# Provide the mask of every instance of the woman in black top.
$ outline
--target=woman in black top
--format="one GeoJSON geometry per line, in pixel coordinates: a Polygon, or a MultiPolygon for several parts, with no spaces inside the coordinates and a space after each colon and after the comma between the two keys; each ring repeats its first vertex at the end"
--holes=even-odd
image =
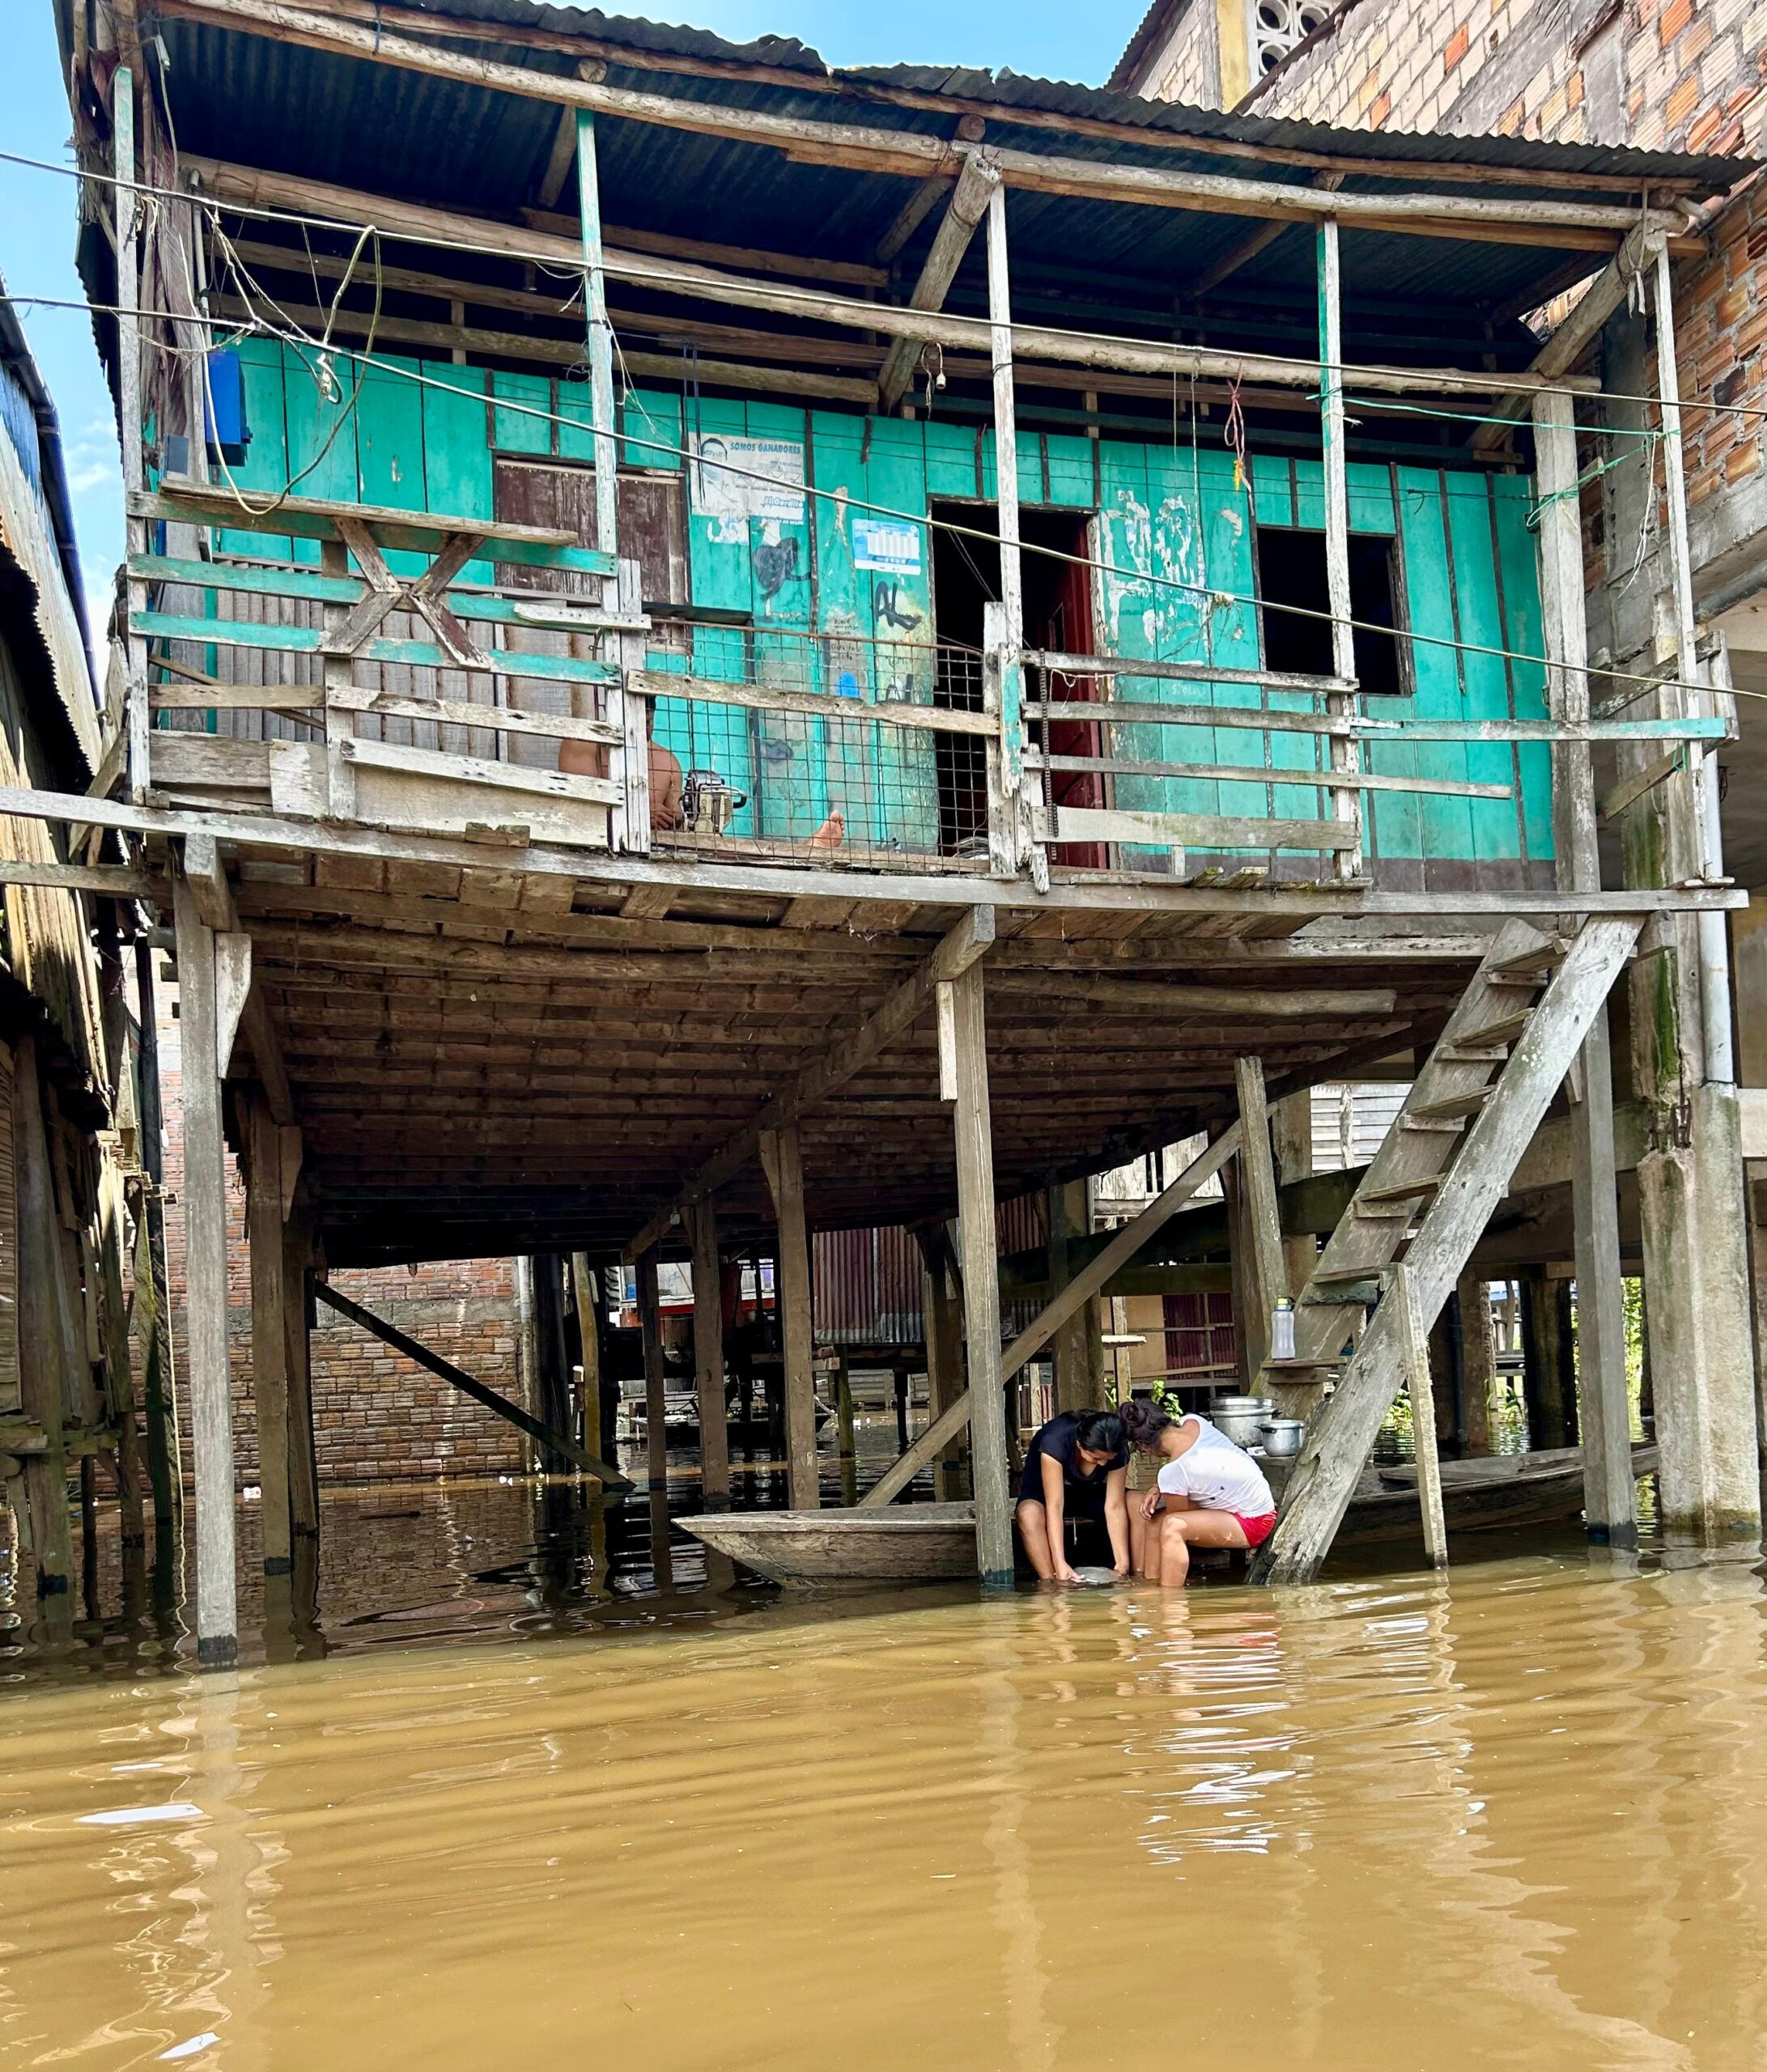
{"type": "Polygon", "coordinates": [[[1066,1556],[1064,1528],[1068,1516],[1103,1518],[1111,1542],[1115,1573],[1119,1578],[1128,1575],[1131,1560],[1126,1489],[1127,1446],[1122,1420],[1114,1412],[1065,1412],[1046,1422],[1034,1437],[1027,1452],[1015,1514],[1025,1551],[1040,1580],[1072,1582],[1078,1580],[1066,1556]]]}

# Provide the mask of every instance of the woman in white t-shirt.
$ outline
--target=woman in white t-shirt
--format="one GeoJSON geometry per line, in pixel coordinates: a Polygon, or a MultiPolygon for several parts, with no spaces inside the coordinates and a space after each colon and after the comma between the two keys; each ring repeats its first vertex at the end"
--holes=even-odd
{"type": "Polygon", "coordinates": [[[1274,1497],[1256,1460],[1194,1412],[1175,1420],[1145,1401],[1132,1400],[1119,1410],[1127,1437],[1136,1448],[1160,1458],[1157,1489],[1132,1499],[1129,1508],[1133,1566],[1139,1575],[1170,1587],[1183,1587],[1187,1579],[1191,1546],[1253,1549],[1268,1539],[1276,1521],[1274,1497]]]}

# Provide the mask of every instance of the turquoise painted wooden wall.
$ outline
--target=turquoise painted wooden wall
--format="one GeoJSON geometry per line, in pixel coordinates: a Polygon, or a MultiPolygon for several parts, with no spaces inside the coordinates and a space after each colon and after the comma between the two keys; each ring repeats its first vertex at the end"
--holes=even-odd
{"type": "MultiPolygon", "coordinates": [[[[819,690],[855,711],[880,694],[930,701],[933,669],[928,499],[994,498],[993,436],[970,427],[846,414],[635,391],[623,406],[624,465],[678,472],[691,435],[777,439],[802,445],[806,490],[801,520],[708,516],[686,498],[692,601],[751,615],[754,630],[701,626],[691,635],[694,673],[819,690]],[[907,560],[871,567],[854,527],[873,507],[914,520],[907,560]]],[[[1098,514],[1097,637],[1102,651],[1127,657],[1256,664],[1253,525],[1323,526],[1319,464],[1252,456],[1243,486],[1206,431],[1198,448],[1022,433],[1018,442],[1022,500],[1098,514]]],[[[254,338],[242,342],[253,444],[236,478],[248,490],[277,490],[297,473],[299,493],[471,517],[492,517],[494,453],[591,461],[588,394],[580,382],[393,359],[371,368],[338,358],[325,380],[310,351],[254,338]]],[[[1349,469],[1352,530],[1397,537],[1412,649],[1412,694],[1366,702],[1371,715],[1428,718],[1544,718],[1544,669],[1510,656],[1538,656],[1543,638],[1527,480],[1477,472],[1353,464],[1349,469]]],[[[849,843],[931,849],[938,830],[932,738],[850,720],[813,720],[662,699],[656,724],[686,766],[709,762],[754,798],[735,831],[802,839],[835,806],[846,814],[849,843]]],[[[1363,752],[1374,771],[1510,784],[1513,799],[1476,800],[1394,792],[1366,793],[1370,856],[1396,864],[1430,860],[1509,867],[1551,856],[1549,764],[1545,746],[1379,740],[1363,752]]],[[[1260,781],[1264,766],[1315,768],[1321,744],[1307,736],[1187,726],[1121,729],[1124,758],[1247,767],[1247,780],[1119,777],[1115,800],[1123,808],[1310,818],[1330,810],[1320,791],[1260,781]]],[[[1142,701],[1257,707],[1257,689],[1121,677],[1118,694],[1142,701]]],[[[223,547],[262,554],[263,536],[238,533],[223,547]]],[[[686,671],[688,656],[656,654],[658,669],[686,671]]],[[[293,541],[295,559],[316,558],[312,542],[293,541]]]]}

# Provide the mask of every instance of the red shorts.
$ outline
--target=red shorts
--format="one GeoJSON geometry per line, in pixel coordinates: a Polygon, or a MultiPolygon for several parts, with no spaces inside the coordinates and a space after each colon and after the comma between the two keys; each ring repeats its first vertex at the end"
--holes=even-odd
{"type": "Polygon", "coordinates": [[[1255,1549],[1262,1544],[1271,1535],[1276,1522],[1276,1514],[1273,1512],[1253,1518],[1234,1514],[1245,1535],[1248,1548],[1255,1549]]]}

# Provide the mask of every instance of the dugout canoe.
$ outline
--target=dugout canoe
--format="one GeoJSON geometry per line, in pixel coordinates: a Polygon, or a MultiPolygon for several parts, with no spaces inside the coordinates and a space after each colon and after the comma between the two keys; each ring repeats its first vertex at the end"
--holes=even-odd
{"type": "MultiPolygon", "coordinates": [[[[965,1579],[975,1574],[972,1503],[901,1504],[877,1509],[736,1512],[682,1518],[682,1528],[767,1579],[780,1584],[817,1585],[965,1579]]],[[[1457,1534],[1553,1523],[1576,1516],[1582,1508],[1583,1474],[1580,1448],[1442,1463],[1444,1508],[1451,1532],[1457,1534]]],[[[1365,1471],[1335,1543],[1340,1548],[1377,1544],[1419,1536],[1415,1467],[1400,1465],[1365,1471]]],[[[1648,1444],[1633,1448],[1634,1471],[1640,1475],[1655,1471],[1656,1448],[1648,1444]]]]}

